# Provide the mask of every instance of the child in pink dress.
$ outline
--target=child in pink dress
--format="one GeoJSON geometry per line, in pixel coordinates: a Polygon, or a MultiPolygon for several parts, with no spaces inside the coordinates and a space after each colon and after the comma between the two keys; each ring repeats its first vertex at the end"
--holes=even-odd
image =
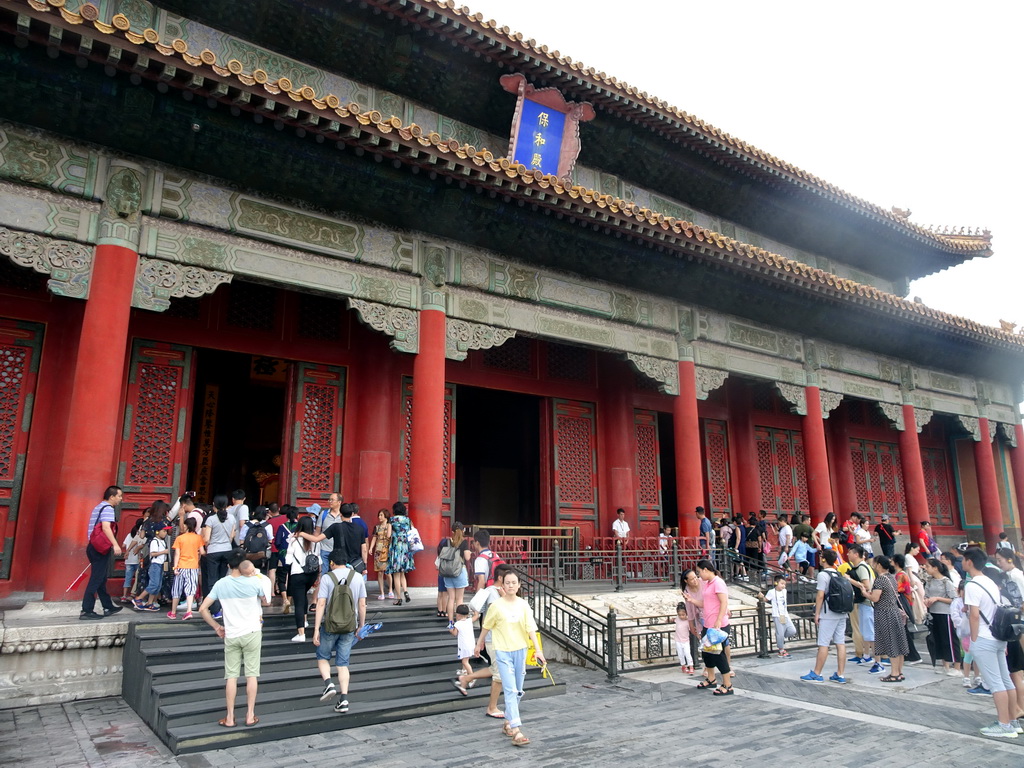
{"type": "Polygon", "coordinates": [[[694,667],[691,652],[691,626],[687,614],[687,607],[685,601],[677,604],[677,615],[674,620],[675,626],[675,642],[677,654],[683,673],[694,674],[694,667]]]}

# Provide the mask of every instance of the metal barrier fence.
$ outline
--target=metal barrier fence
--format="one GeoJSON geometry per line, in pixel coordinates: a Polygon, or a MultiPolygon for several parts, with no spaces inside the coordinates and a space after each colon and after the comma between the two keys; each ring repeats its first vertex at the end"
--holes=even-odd
{"type": "MultiPolygon", "coordinates": [[[[614,609],[602,614],[562,593],[549,584],[526,573],[523,577],[524,595],[532,606],[539,628],[572,652],[606,672],[610,680],[616,680],[620,673],[643,668],[674,666],[678,663],[676,655],[674,615],[620,618],[614,609]]],[[[761,600],[756,607],[738,609],[730,612],[732,654],[755,654],[761,657],[768,657],[775,645],[774,620],[761,600]]],[[[801,603],[788,606],[796,630],[797,636],[786,641],[787,647],[804,647],[816,644],[816,630],[813,620],[813,603],[801,603]]],[[[693,658],[697,658],[696,638],[691,638],[693,658]]]]}

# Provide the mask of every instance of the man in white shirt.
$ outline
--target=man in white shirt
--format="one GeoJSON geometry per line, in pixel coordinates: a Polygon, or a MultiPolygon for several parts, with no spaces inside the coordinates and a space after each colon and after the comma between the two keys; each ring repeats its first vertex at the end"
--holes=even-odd
{"type": "Polygon", "coordinates": [[[612,523],[613,535],[618,538],[624,540],[628,539],[630,532],[630,527],[625,518],[625,510],[620,507],[617,511],[617,519],[612,523]]]}
{"type": "Polygon", "coordinates": [[[987,562],[987,556],[980,548],[970,547],[964,554],[964,566],[970,578],[964,588],[964,603],[968,610],[972,654],[980,672],[985,687],[992,695],[998,718],[997,722],[980,730],[983,735],[1002,738],[1016,738],[1020,726],[1011,711],[1015,694],[1006,659],[1006,642],[997,640],[993,636],[991,630],[1000,596],[999,587],[984,572],[987,562]]]}
{"type": "Polygon", "coordinates": [[[238,678],[242,671],[243,662],[246,681],[247,707],[246,726],[256,725],[259,721],[254,711],[260,670],[262,634],[262,614],[261,599],[264,594],[261,580],[244,576],[239,569],[246,561],[244,551],[237,549],[231,552],[228,562],[230,573],[214,585],[200,607],[201,616],[225,642],[224,661],[225,679],[226,716],[218,724],[228,728],[236,727],[234,712],[238,678]],[[224,625],[219,624],[211,615],[210,608],[216,600],[220,601],[224,625]]]}

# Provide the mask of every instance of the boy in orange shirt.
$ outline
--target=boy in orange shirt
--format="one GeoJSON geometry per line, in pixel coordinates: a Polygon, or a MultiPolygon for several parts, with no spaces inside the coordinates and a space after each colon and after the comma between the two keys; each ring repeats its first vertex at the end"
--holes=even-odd
{"type": "Polygon", "coordinates": [[[184,521],[186,532],[178,536],[173,544],[174,568],[174,579],[172,587],[172,606],[166,617],[175,619],[179,601],[184,593],[186,604],[186,611],[181,620],[192,619],[192,604],[197,590],[199,573],[199,558],[205,551],[203,538],[195,532],[196,520],[187,517],[184,521]]]}

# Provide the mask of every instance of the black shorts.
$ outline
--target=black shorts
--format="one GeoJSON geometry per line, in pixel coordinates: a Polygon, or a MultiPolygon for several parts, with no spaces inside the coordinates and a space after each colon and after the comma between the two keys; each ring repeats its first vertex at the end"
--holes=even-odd
{"type": "Polygon", "coordinates": [[[1024,671],[1024,649],[1021,645],[1020,638],[1007,642],[1007,658],[1008,672],[1012,673],[1024,671]]]}

